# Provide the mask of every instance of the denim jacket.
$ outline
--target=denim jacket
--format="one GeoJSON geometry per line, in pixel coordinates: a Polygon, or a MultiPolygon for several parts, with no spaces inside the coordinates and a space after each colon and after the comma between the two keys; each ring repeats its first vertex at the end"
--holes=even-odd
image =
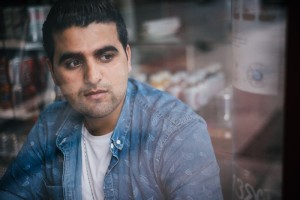
{"type": "MultiPolygon", "coordinates": [[[[172,96],[130,78],[128,82],[127,92],[124,105],[111,139],[111,145],[112,157],[104,181],[103,188],[105,199],[110,200],[114,199],[127,200],[133,199],[138,200],[143,199],[147,200],[180,199],[187,200],[191,199],[214,200],[222,199],[218,164],[215,157],[205,121],[187,106],[172,96]]],[[[71,108],[67,102],[62,101],[54,103],[42,112],[14,162],[8,168],[0,183],[0,200],[29,199],[61,199],[70,200],[81,199],[81,134],[83,117],[71,108]]]]}

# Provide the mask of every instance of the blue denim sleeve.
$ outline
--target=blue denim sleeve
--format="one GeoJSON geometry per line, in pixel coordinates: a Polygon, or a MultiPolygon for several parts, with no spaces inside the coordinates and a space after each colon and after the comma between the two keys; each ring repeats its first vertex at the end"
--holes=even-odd
{"type": "Polygon", "coordinates": [[[6,200],[7,199],[11,200],[18,199],[42,199],[44,194],[43,169],[43,159],[45,144],[45,137],[42,136],[45,134],[41,117],[34,126],[30,132],[28,137],[16,158],[10,165],[3,176],[0,181],[0,199],[6,200]]]}
{"type": "Polygon", "coordinates": [[[219,169],[212,146],[205,122],[200,119],[200,123],[195,121],[191,122],[168,136],[168,137],[163,143],[162,153],[160,159],[159,171],[161,172],[161,180],[164,188],[167,195],[167,199],[194,199],[217,200],[223,199],[220,182],[219,169]]]}

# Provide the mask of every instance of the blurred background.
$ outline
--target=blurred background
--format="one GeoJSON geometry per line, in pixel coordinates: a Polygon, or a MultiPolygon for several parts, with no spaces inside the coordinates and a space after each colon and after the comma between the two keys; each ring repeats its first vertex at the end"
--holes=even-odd
{"type": "MultiPolygon", "coordinates": [[[[290,67],[292,58],[288,53],[291,49],[288,37],[292,19],[289,17],[287,1],[283,0],[114,0],[121,10],[127,25],[132,53],[133,70],[130,76],[175,96],[190,106],[206,120],[221,171],[221,180],[224,199],[259,200],[284,199],[287,181],[284,172],[287,167],[284,155],[284,148],[288,143],[284,140],[291,130],[286,125],[292,123],[287,117],[291,110],[296,89],[290,67]]],[[[52,102],[62,98],[59,90],[54,84],[45,63],[46,56],[42,46],[41,27],[51,5],[55,0],[5,0],[0,3],[0,170],[0,178],[5,171],[8,164],[14,159],[32,126],[43,109],[52,102]]]]}

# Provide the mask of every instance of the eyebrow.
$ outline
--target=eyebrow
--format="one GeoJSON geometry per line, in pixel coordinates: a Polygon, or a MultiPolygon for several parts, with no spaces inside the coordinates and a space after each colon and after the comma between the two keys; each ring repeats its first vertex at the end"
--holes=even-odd
{"type": "MultiPolygon", "coordinates": [[[[80,52],[66,52],[62,54],[59,58],[58,64],[62,64],[65,60],[72,58],[84,59],[84,55],[80,52]]],[[[94,56],[98,56],[102,55],[106,52],[112,51],[115,52],[119,52],[117,48],[111,45],[107,46],[102,47],[104,48],[96,49],[93,54],[94,56]]]]}
{"type": "Polygon", "coordinates": [[[118,49],[116,47],[109,45],[110,46],[106,46],[102,48],[98,49],[94,51],[94,56],[98,56],[102,55],[107,52],[111,51],[116,52],[118,52],[118,49]]]}

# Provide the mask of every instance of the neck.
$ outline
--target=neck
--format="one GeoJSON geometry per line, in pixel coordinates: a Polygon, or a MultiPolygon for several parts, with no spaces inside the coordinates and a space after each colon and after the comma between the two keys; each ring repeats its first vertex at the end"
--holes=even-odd
{"type": "Polygon", "coordinates": [[[121,103],[120,103],[114,111],[108,115],[103,117],[95,118],[87,116],[84,117],[84,124],[87,129],[89,132],[91,134],[95,136],[101,136],[109,133],[113,131],[115,127],[120,116],[124,101],[121,103]]]}
{"type": "Polygon", "coordinates": [[[101,136],[109,133],[112,132],[116,124],[117,120],[107,120],[96,118],[89,118],[85,117],[84,124],[87,129],[89,132],[91,134],[95,136],[101,136]]]}

